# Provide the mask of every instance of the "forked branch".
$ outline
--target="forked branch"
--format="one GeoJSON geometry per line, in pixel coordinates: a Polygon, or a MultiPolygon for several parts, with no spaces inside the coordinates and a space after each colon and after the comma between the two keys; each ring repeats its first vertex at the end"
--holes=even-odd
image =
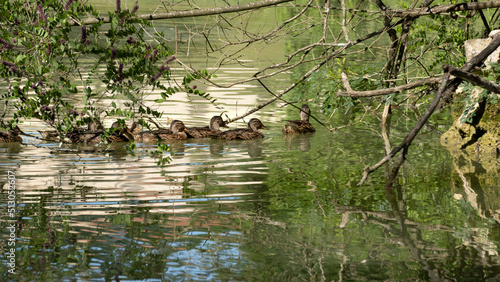
{"type": "MultiPolygon", "coordinates": [[[[458,86],[462,81],[462,79],[458,77],[454,78],[449,84],[451,69],[446,65],[443,66],[444,72],[440,86],[435,97],[425,112],[417,123],[403,141],[403,142],[396,147],[387,155],[376,164],[365,168],[361,181],[358,184],[358,186],[362,185],[366,180],[369,174],[377,169],[395,156],[401,149],[406,148],[405,152],[420,130],[438,106],[443,102],[447,95],[451,96],[458,86]]],[[[490,44],[460,69],[463,72],[468,72],[475,67],[480,65],[490,54],[500,46],[500,34],[496,34],[490,44]]]]}

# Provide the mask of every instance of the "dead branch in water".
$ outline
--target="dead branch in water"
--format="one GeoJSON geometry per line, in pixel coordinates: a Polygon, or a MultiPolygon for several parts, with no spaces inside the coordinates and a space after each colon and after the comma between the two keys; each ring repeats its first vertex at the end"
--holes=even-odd
{"type": "Polygon", "coordinates": [[[433,100],[426,111],[414,127],[410,132],[405,138],[401,144],[396,147],[387,155],[376,164],[372,166],[365,168],[362,178],[357,185],[359,186],[363,184],[367,178],[369,174],[376,170],[381,166],[394,157],[401,149],[405,148],[405,152],[420,130],[427,121],[434,111],[441,99],[442,95],[446,88],[449,78],[449,72],[447,72],[443,77],[439,88],[434,99],[433,100]]]}

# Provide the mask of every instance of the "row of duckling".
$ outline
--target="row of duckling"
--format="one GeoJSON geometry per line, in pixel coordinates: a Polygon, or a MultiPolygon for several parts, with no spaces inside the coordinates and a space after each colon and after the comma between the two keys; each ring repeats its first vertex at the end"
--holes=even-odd
{"type": "Polygon", "coordinates": [[[258,130],[262,129],[269,130],[258,118],[252,118],[248,123],[248,127],[224,131],[220,129],[228,127],[220,116],[213,116],[210,121],[209,126],[201,127],[186,127],[182,121],[178,120],[171,121],[170,129],[160,129],[142,132],[135,134],[135,140],[139,142],[154,142],[160,140],[184,140],[190,138],[210,138],[222,140],[246,140],[259,138],[263,138],[264,134],[258,130]]]}
{"type": "MultiPolygon", "coordinates": [[[[267,129],[260,120],[254,118],[249,121],[248,128],[234,129],[223,132],[219,129],[227,126],[221,116],[213,116],[208,127],[191,127],[187,128],[181,120],[175,120],[171,122],[170,129],[158,127],[158,129],[147,131],[141,131],[137,122],[133,123],[130,128],[126,125],[115,121],[108,132],[112,132],[104,138],[108,143],[131,142],[148,143],[171,140],[184,140],[190,138],[206,138],[210,137],[216,139],[230,140],[262,138],[264,134],[257,130],[262,129],[267,129]]],[[[100,122],[90,122],[86,130],[82,128],[77,129],[65,135],[64,139],[71,143],[97,144],[105,141],[103,136],[106,131],[100,122]]],[[[58,141],[59,137],[57,131],[39,131],[42,136],[42,139],[50,141],[58,141]]]]}
{"type": "MultiPolygon", "coordinates": [[[[172,121],[169,129],[159,127],[158,129],[149,131],[141,131],[136,121],[130,128],[123,124],[116,122],[112,124],[111,129],[107,132],[113,132],[105,138],[108,143],[127,142],[131,141],[145,143],[166,140],[184,140],[190,138],[211,138],[221,140],[246,140],[259,138],[263,138],[264,134],[258,130],[263,129],[268,129],[259,119],[255,118],[250,119],[247,128],[240,128],[224,131],[220,129],[228,127],[220,116],[214,116],[210,121],[209,125],[204,127],[186,127],[182,121],[178,120],[172,121]]],[[[103,137],[105,130],[100,122],[90,122],[87,129],[79,128],[65,135],[68,142],[75,143],[96,144],[104,141],[103,137]]],[[[305,133],[314,132],[315,128],[309,123],[310,110],[307,104],[303,104],[300,114],[301,120],[288,121],[285,125],[282,130],[284,134],[297,133],[305,133]]],[[[17,127],[5,133],[0,133],[0,142],[21,142],[22,138],[18,135],[22,132],[17,127]]],[[[57,131],[40,131],[43,140],[58,141],[59,137],[57,131]]]]}
{"type": "MultiPolygon", "coordinates": [[[[186,128],[183,122],[178,120],[171,121],[170,129],[157,129],[157,130],[141,132],[134,134],[134,140],[140,142],[154,142],[160,140],[184,140],[190,138],[210,138],[220,140],[248,140],[252,139],[263,138],[264,134],[258,130],[262,129],[269,130],[259,119],[253,118],[249,120],[247,128],[240,128],[221,132],[221,128],[227,128],[226,122],[219,116],[214,116],[210,121],[209,126],[201,127],[192,127],[186,128]]],[[[284,134],[303,133],[308,133],[315,132],[315,128],[309,123],[310,109],[307,104],[302,105],[300,114],[301,120],[288,121],[285,125],[282,130],[284,134]]],[[[132,129],[135,129],[133,124],[132,129]]]]}

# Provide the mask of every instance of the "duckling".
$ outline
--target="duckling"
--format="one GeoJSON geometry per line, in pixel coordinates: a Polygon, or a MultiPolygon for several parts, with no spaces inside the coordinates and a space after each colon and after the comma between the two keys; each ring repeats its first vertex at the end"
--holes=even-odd
{"type": "MultiPolygon", "coordinates": [[[[109,143],[127,142],[134,141],[134,136],[130,131],[127,126],[120,125],[120,122],[114,122],[110,129],[116,129],[110,135],[106,137],[106,141],[109,143]]],[[[97,130],[99,131],[84,133],[72,133],[68,134],[68,138],[74,143],[79,143],[94,144],[103,142],[104,140],[102,137],[105,131],[103,130],[97,130]]],[[[96,129],[93,125],[92,129],[94,130],[96,129]]]]}
{"type": "Polygon", "coordinates": [[[228,128],[228,127],[223,120],[221,116],[213,116],[210,121],[209,126],[203,127],[195,127],[187,128],[189,132],[188,135],[189,138],[203,138],[210,137],[210,136],[222,133],[222,131],[218,128],[223,127],[228,128]]]}
{"type": "Polygon", "coordinates": [[[230,130],[213,135],[212,138],[222,140],[246,140],[258,138],[263,138],[264,134],[257,129],[264,129],[268,130],[268,128],[264,126],[260,120],[256,118],[252,118],[248,123],[248,128],[230,130]]]}
{"type": "MultiPolygon", "coordinates": [[[[59,141],[60,139],[59,133],[55,130],[51,130],[43,131],[38,130],[38,131],[41,135],[43,140],[50,141],[59,141]]],[[[71,132],[74,133],[81,133],[79,134],[85,133],[85,129],[81,128],[76,128],[71,132]]]]}
{"type": "MultiPolygon", "coordinates": [[[[102,131],[104,131],[104,127],[102,126],[101,122],[97,120],[98,121],[93,121],[88,124],[86,130],[83,128],[75,128],[71,133],[67,133],[67,136],[71,135],[74,136],[75,134],[96,133],[102,131]]],[[[43,140],[52,141],[58,141],[60,140],[59,133],[55,130],[50,130],[48,131],[38,131],[41,135],[43,140]]]]}
{"type": "Polygon", "coordinates": [[[138,122],[133,122],[131,126],[129,131],[135,136],[137,134],[141,132],[141,128],[139,126],[138,122]]]}
{"type": "Polygon", "coordinates": [[[55,141],[59,140],[59,136],[57,132],[58,131],[53,130],[47,131],[39,131],[41,130],[37,131],[41,134],[43,140],[51,141],[55,141]]]}
{"type": "Polygon", "coordinates": [[[89,123],[87,128],[88,132],[93,133],[100,132],[98,131],[103,131],[105,130],[103,125],[102,124],[99,120],[96,120],[89,123]]]}
{"type": "Polygon", "coordinates": [[[170,129],[161,128],[156,130],[141,132],[134,136],[136,141],[145,143],[156,142],[160,140],[184,140],[188,138],[187,131],[183,122],[178,120],[175,120],[171,122],[170,129]]]}
{"type": "Polygon", "coordinates": [[[311,133],[316,131],[314,127],[309,123],[310,109],[307,104],[303,104],[301,108],[300,114],[301,120],[288,121],[283,128],[282,132],[285,134],[292,133],[311,133]]]}
{"type": "Polygon", "coordinates": [[[184,140],[188,138],[187,133],[190,133],[189,132],[186,128],[183,122],[178,120],[174,120],[171,124],[170,129],[169,131],[161,130],[157,133],[157,136],[162,140],[184,140]]]}
{"type": "Polygon", "coordinates": [[[17,125],[16,127],[13,128],[3,132],[1,130],[0,133],[0,143],[20,142],[22,142],[22,137],[18,135],[22,132],[17,125]]]}

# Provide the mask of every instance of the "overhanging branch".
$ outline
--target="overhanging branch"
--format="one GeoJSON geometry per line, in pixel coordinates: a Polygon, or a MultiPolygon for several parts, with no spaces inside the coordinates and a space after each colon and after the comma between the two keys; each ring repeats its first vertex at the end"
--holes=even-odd
{"type": "MultiPolygon", "coordinates": [[[[462,79],[457,77],[448,83],[450,79],[450,70],[447,65],[443,66],[444,74],[439,88],[434,99],[420,119],[403,141],[403,142],[396,147],[375,165],[369,167],[365,167],[362,178],[358,184],[358,186],[362,185],[370,174],[391,159],[401,150],[409,147],[416,136],[432,114],[445,97],[446,94],[455,91],[457,86],[462,82],[462,79]]],[[[463,72],[467,72],[480,64],[495,50],[500,46],[500,34],[496,34],[490,44],[477,55],[474,57],[460,69],[463,72]]]]}
{"type": "Polygon", "coordinates": [[[481,10],[483,9],[496,8],[500,7],[500,1],[488,1],[484,2],[474,2],[455,4],[445,5],[441,5],[428,8],[419,8],[411,10],[404,9],[402,10],[386,10],[385,13],[390,17],[415,17],[427,15],[448,13],[452,12],[481,10]]]}
{"type": "MultiPolygon", "coordinates": [[[[293,1],[291,0],[262,0],[264,1],[250,3],[246,4],[223,7],[219,8],[213,8],[203,9],[184,11],[177,11],[164,13],[146,14],[138,15],[137,18],[142,19],[154,20],[163,19],[184,18],[204,16],[217,15],[227,13],[231,13],[243,11],[252,10],[275,5],[293,1]]],[[[70,25],[81,25],[93,24],[101,22],[106,23],[110,23],[110,17],[103,17],[101,18],[90,18],[85,20],[79,24],[79,23],[72,21],[71,20],[70,25]]]]}
{"type": "MultiPolygon", "coordinates": [[[[205,16],[216,15],[228,13],[232,13],[250,10],[266,7],[288,2],[292,2],[292,0],[264,0],[262,1],[239,5],[217,8],[200,9],[185,11],[176,11],[164,13],[146,14],[139,15],[136,17],[140,19],[157,20],[162,19],[185,18],[205,16]]],[[[500,0],[495,1],[477,2],[436,6],[428,8],[421,8],[410,10],[388,10],[384,11],[387,16],[392,17],[415,17],[427,15],[448,13],[462,11],[472,11],[500,7],[500,0]]],[[[106,23],[110,23],[110,17],[102,17],[100,18],[90,18],[86,19],[81,22],[69,21],[70,25],[82,25],[93,24],[101,22],[106,23]]]]}
{"type": "Polygon", "coordinates": [[[347,76],[342,72],[342,79],[344,86],[348,91],[340,91],[336,94],[339,96],[350,97],[369,97],[386,95],[394,93],[400,92],[422,86],[439,84],[442,78],[441,77],[437,78],[430,78],[413,82],[407,84],[389,88],[375,90],[363,91],[358,91],[352,90],[347,79],[347,76]]]}
{"type": "MultiPolygon", "coordinates": [[[[233,122],[237,120],[245,117],[253,113],[258,111],[268,105],[281,98],[282,96],[290,91],[305,80],[329,61],[338,56],[342,53],[348,48],[365,41],[375,36],[384,32],[388,29],[400,24],[404,21],[400,20],[391,25],[378,30],[367,35],[354,41],[348,43],[337,50],[326,56],[312,68],[303,75],[300,78],[287,88],[281,92],[281,93],[259,105],[249,110],[244,114],[233,118],[228,120],[227,123],[233,122]]],[[[257,75],[263,71],[261,71],[256,74],[254,79],[267,77],[269,76],[262,76],[260,77],[257,75]]],[[[279,71],[283,72],[284,70],[279,71]]]]}
{"type": "Polygon", "coordinates": [[[500,85],[484,79],[478,76],[468,72],[463,71],[459,69],[449,65],[445,66],[449,69],[451,74],[464,80],[468,81],[473,84],[480,87],[485,89],[494,93],[500,94],[500,85]]]}

